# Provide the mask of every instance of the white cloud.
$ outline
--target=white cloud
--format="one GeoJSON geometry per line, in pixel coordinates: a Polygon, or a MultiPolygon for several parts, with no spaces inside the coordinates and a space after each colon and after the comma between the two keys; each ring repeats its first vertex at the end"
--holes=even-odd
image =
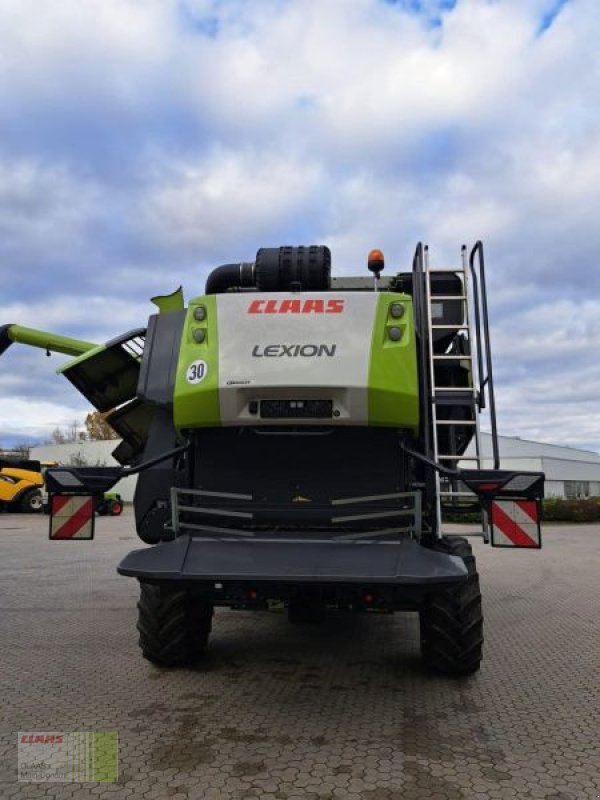
{"type": "Polygon", "coordinates": [[[156,238],[176,249],[192,247],[198,252],[214,248],[215,242],[231,242],[231,247],[236,248],[236,241],[268,235],[271,228],[287,224],[309,207],[319,189],[320,169],[314,164],[288,159],[274,153],[257,153],[253,151],[231,151],[219,147],[197,163],[184,162],[172,164],[162,186],[147,197],[144,224],[156,238]]]}
{"type": "MultiPolygon", "coordinates": [[[[17,74],[22,79],[28,79],[30,88],[37,87],[38,91],[55,91],[60,88],[55,78],[57,73],[70,82],[77,81],[80,74],[98,78],[109,73],[113,78],[119,68],[127,67],[131,69],[164,62],[169,51],[175,44],[172,11],[174,3],[164,3],[159,0],[144,0],[143,4],[133,0],[89,0],[85,4],[70,0],[46,0],[41,4],[18,0],[1,0],[0,9],[3,23],[0,32],[2,43],[0,62],[4,68],[7,82],[17,74]],[[51,71],[45,83],[38,83],[39,72],[48,72],[49,67],[51,71]],[[97,69],[102,63],[104,70],[97,69]]],[[[135,76],[130,73],[122,75],[122,85],[126,86],[128,79],[135,76]]]]}
{"type": "MultiPolygon", "coordinates": [[[[4,114],[0,149],[0,268],[6,288],[2,318],[95,340],[146,323],[149,295],[173,290],[182,281],[188,297],[199,292],[210,265],[253,257],[258,246],[322,241],[332,246],[335,271],[361,272],[370,247],[383,247],[390,270],[408,268],[417,239],[430,241],[433,264],[458,265],[461,244],[483,237],[486,247],[502,432],[600,446],[600,421],[593,404],[598,327],[600,180],[600,21],[595,0],[568,2],[541,36],[541,21],[554,5],[550,0],[460,0],[451,11],[430,0],[420,15],[378,0],[266,0],[260,3],[207,0],[95,0],[83,4],[74,0],[0,0],[0,99],[4,114]],[[18,269],[20,282],[4,279],[18,269]]],[[[0,398],[11,386],[0,380],[0,398]]]]}
{"type": "Polygon", "coordinates": [[[49,440],[56,427],[66,431],[75,421],[81,429],[85,415],[80,404],[70,407],[64,403],[54,403],[41,401],[37,399],[20,398],[17,403],[11,398],[0,397],[0,416],[2,420],[2,436],[6,438],[22,436],[24,441],[30,438],[49,440]]]}
{"type": "Polygon", "coordinates": [[[0,158],[0,233],[5,243],[8,239],[16,249],[26,250],[37,261],[54,254],[82,249],[84,245],[84,226],[100,200],[97,189],[86,181],[78,179],[63,165],[48,165],[32,158],[22,158],[16,161],[0,158]]]}
{"type": "Polygon", "coordinates": [[[116,293],[112,296],[87,296],[76,299],[74,295],[53,295],[50,302],[42,299],[35,302],[14,302],[4,305],[2,310],[6,318],[26,327],[35,328],[78,338],[78,332],[84,330],[90,342],[100,343],[130,329],[145,325],[147,316],[157,310],[147,299],[135,304],[120,298],[116,293]]]}
{"type": "Polygon", "coordinates": [[[500,422],[509,428],[511,433],[561,443],[600,448],[600,375],[597,352],[600,341],[600,300],[592,299],[578,303],[565,299],[514,312],[501,324],[493,326],[492,337],[500,422]]]}

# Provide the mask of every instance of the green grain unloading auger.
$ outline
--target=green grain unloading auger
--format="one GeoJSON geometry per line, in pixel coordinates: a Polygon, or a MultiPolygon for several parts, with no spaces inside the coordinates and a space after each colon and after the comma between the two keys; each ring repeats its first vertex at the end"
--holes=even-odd
{"type": "Polygon", "coordinates": [[[325,246],[259,249],[254,262],[220,266],[209,275],[204,293],[185,305],[181,291],[155,300],[159,310],[146,325],[99,346],[14,325],[0,327],[0,353],[14,341],[75,357],[58,369],[107,419],[123,439],[113,454],[122,467],[48,470],[47,483],[53,497],[53,538],[78,538],[90,531],[88,495],[108,490],[122,475],[138,473],[134,516],[139,537],[154,546],[131,552],[118,567],[120,574],[137,577],[141,586],[138,627],[143,655],[157,663],[171,665],[197,660],[206,647],[215,605],[258,610],[284,603],[292,622],[320,621],[326,611],[381,612],[412,610],[420,614],[422,653],[429,667],[461,675],[478,669],[483,647],[481,599],[475,561],[467,539],[441,535],[442,511],[482,509],[484,538],[499,547],[540,547],[539,511],[544,474],[499,470],[482,244],[478,242],[469,254],[463,247],[460,269],[431,269],[427,249],[418,244],[411,270],[382,278],[383,255],[373,250],[369,260],[370,277],[330,277],[330,252],[325,246]],[[477,413],[488,404],[494,453],[492,468],[483,468],[477,413]]]}

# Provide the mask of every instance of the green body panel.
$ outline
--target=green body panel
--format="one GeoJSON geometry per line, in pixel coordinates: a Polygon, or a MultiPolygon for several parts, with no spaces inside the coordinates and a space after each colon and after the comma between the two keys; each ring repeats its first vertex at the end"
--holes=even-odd
{"type": "Polygon", "coordinates": [[[179,288],[169,295],[155,296],[151,298],[151,302],[155,304],[159,309],[159,313],[168,313],[174,311],[179,311],[184,310],[185,306],[182,288],[181,285],[179,288]]]}
{"type": "Polygon", "coordinates": [[[417,432],[419,424],[419,388],[416,347],[412,300],[409,295],[383,292],[379,295],[373,331],[368,383],[368,413],[369,425],[407,428],[417,432]],[[399,319],[393,318],[390,313],[391,305],[401,304],[404,308],[404,315],[399,319]],[[391,341],[389,334],[390,328],[400,328],[402,335],[399,341],[391,341]]]}
{"type": "Polygon", "coordinates": [[[189,304],[182,334],[174,395],[174,423],[177,428],[216,426],[221,424],[219,397],[218,365],[219,361],[216,295],[208,295],[193,299],[189,304]],[[201,380],[196,383],[189,383],[188,376],[191,365],[204,361],[205,371],[201,380]],[[194,311],[199,307],[204,307],[207,315],[203,321],[197,321],[194,317],[194,311]],[[204,330],[205,340],[200,343],[195,340],[193,333],[198,330],[204,330]]]}
{"type": "Polygon", "coordinates": [[[8,338],[13,342],[17,342],[51,351],[73,356],[78,356],[96,347],[95,343],[92,343],[39,330],[16,325],[12,325],[8,331],[8,338]]]}

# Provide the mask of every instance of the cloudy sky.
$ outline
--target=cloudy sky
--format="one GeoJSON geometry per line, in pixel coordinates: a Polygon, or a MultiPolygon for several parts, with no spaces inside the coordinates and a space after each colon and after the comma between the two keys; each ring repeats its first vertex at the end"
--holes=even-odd
{"type": "MultiPolygon", "coordinates": [[[[434,265],[458,265],[460,244],[485,241],[501,433],[600,450],[600,10],[595,0],[125,0],[0,0],[0,323],[15,322],[99,342],[144,323],[152,309],[148,297],[183,286],[187,298],[200,293],[211,265],[253,258],[258,247],[306,243],[329,244],[336,274],[363,273],[366,254],[373,246],[385,250],[388,269],[408,269],[416,241],[429,242],[434,265]]],[[[54,427],[82,419],[89,406],[55,370],[64,359],[14,344],[0,362],[0,444],[48,436],[54,427]]]]}

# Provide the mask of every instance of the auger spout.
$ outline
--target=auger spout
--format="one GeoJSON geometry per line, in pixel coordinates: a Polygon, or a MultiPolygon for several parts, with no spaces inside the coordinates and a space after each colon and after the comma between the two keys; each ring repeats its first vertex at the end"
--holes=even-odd
{"type": "Polygon", "coordinates": [[[97,346],[93,343],[14,324],[0,325],[0,356],[4,353],[12,343],[17,342],[50,351],[72,356],[79,356],[97,346]]]}

